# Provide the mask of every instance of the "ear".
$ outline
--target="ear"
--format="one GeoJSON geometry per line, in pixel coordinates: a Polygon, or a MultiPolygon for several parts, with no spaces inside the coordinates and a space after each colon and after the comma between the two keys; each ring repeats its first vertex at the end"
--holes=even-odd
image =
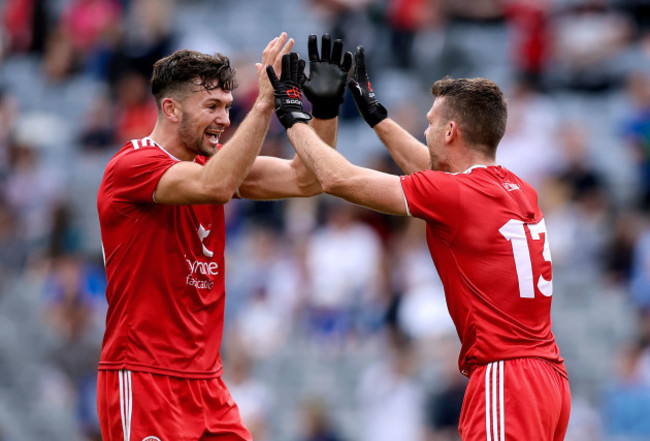
{"type": "Polygon", "coordinates": [[[450,144],[454,142],[457,138],[459,135],[459,127],[456,121],[452,120],[450,121],[449,121],[445,129],[445,142],[446,144],[450,144]]]}
{"type": "Polygon", "coordinates": [[[162,112],[165,118],[172,122],[177,123],[181,120],[182,111],[180,107],[180,103],[175,100],[171,98],[164,98],[161,103],[162,112]]]}

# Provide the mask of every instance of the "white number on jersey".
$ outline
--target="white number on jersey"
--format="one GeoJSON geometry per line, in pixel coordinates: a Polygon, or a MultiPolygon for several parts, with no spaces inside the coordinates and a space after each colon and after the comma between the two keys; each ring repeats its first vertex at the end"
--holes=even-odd
{"type": "MultiPolygon", "coordinates": [[[[541,234],[544,234],[543,259],[548,262],[551,262],[551,257],[549,243],[544,219],[537,223],[533,224],[528,224],[516,219],[511,219],[498,230],[506,239],[510,241],[512,246],[519,286],[520,298],[534,298],[535,286],[533,275],[530,251],[526,234],[525,227],[530,231],[530,237],[534,240],[541,240],[541,234]]],[[[542,294],[547,297],[551,296],[553,291],[552,280],[546,280],[540,275],[536,285],[542,294]]]]}

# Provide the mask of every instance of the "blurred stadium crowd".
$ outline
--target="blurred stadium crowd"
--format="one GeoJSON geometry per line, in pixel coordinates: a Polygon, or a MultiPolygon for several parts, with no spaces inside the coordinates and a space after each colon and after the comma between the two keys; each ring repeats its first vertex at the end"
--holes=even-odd
{"type": "MultiPolygon", "coordinates": [[[[650,440],[650,2],[639,0],[239,0],[3,0],[0,13],[0,441],[99,440],[95,403],[95,375],[105,316],[105,283],[95,197],[105,164],[123,142],[149,134],[157,113],[147,85],[153,62],[179,48],[225,53],[237,68],[240,86],[235,92],[231,134],[256,95],[255,67],[266,41],[283,30],[296,39],[296,48],[305,58],[307,35],[325,32],[344,39],[347,51],[364,44],[375,91],[393,118],[422,140],[432,81],[444,76],[488,76],[507,93],[510,112],[508,129],[496,159],[538,188],[549,231],[554,265],[554,329],[572,381],[573,408],[567,441],[650,440]]],[[[425,245],[423,224],[417,220],[389,217],[323,196],[306,200],[263,202],[234,200],[227,205],[227,312],[224,348],[225,378],[256,441],[445,441],[458,439],[456,427],[465,381],[456,368],[457,338],[447,313],[442,290],[425,245]]],[[[340,114],[339,150],[355,163],[400,173],[373,133],[360,118],[349,95],[340,114]]],[[[293,153],[279,124],[273,124],[262,153],[287,157],[293,153]]]]}

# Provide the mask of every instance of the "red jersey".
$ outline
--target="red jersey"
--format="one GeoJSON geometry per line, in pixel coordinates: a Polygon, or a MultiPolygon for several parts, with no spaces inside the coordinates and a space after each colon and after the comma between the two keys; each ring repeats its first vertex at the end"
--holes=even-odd
{"type": "MultiPolygon", "coordinates": [[[[106,294],[108,303],[107,320],[99,368],[105,370],[124,369],[191,378],[213,378],[221,375],[222,367],[219,353],[223,330],[225,294],[224,279],[224,257],[225,235],[223,205],[167,205],[155,203],[155,191],[158,181],[168,168],[179,162],[149,138],[128,142],[108,163],[98,193],[98,208],[108,285],[106,294]]],[[[204,164],[207,158],[197,157],[196,162],[204,164]]]]}
{"type": "Polygon", "coordinates": [[[444,286],[448,308],[461,342],[459,365],[461,372],[468,375],[475,366],[501,360],[523,357],[540,357],[555,363],[563,373],[564,367],[551,328],[552,265],[544,219],[537,202],[537,194],[529,184],[501,166],[475,166],[463,173],[454,174],[428,170],[400,178],[410,214],[426,221],[427,244],[444,286]]]}

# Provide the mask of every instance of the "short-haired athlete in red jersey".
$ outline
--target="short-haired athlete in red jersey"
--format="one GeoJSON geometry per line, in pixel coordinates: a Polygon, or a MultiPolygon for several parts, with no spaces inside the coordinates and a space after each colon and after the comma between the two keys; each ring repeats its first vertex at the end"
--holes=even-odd
{"type": "MultiPolygon", "coordinates": [[[[264,67],[272,65],[279,70],[282,58],[294,45],[284,32],[268,44],[257,67],[259,94],[251,110],[228,142],[220,145],[220,135],[230,125],[229,112],[236,77],[227,57],[217,54],[213,56],[187,50],[178,51],[155,63],[151,87],[159,109],[158,120],[151,134],[143,139],[128,140],[107,165],[98,194],[98,208],[107,277],[108,314],[98,374],[98,409],[103,441],[192,441],[217,439],[225,441],[251,440],[251,435],[242,422],[238,410],[222,380],[220,352],[224,320],[224,205],[234,196],[256,199],[273,199],[321,194],[320,185],[297,157],[290,160],[258,155],[273,114],[275,96],[264,67]]],[[[315,111],[311,125],[327,145],[335,146],[338,110],[353,55],[343,54],[340,39],[331,46],[328,34],[323,37],[322,57],[318,55],[315,35],[309,38],[309,53],[316,67],[306,83],[315,111]]]]}
{"type": "MultiPolygon", "coordinates": [[[[444,286],[448,307],[461,342],[459,368],[469,379],[464,400],[459,429],[463,441],[559,441],[564,438],[569,418],[571,397],[566,371],[551,329],[552,267],[545,222],[533,187],[496,163],[496,149],[506,129],[507,107],[501,90],[491,80],[445,78],[432,84],[433,104],[427,115],[426,146],[386,116],[387,112],[377,100],[367,76],[363,48],[359,47],[355,56],[354,74],[348,85],[362,116],[375,131],[406,175],[396,176],[356,166],[324,144],[304,122],[293,102],[277,107],[276,112],[282,121],[289,115],[297,115],[287,133],[299,157],[315,173],[325,192],[338,196],[357,204],[390,214],[414,216],[426,220],[427,245],[444,286]]],[[[279,80],[269,67],[269,76],[277,91],[299,82],[300,72],[283,72],[279,80]]]]}

